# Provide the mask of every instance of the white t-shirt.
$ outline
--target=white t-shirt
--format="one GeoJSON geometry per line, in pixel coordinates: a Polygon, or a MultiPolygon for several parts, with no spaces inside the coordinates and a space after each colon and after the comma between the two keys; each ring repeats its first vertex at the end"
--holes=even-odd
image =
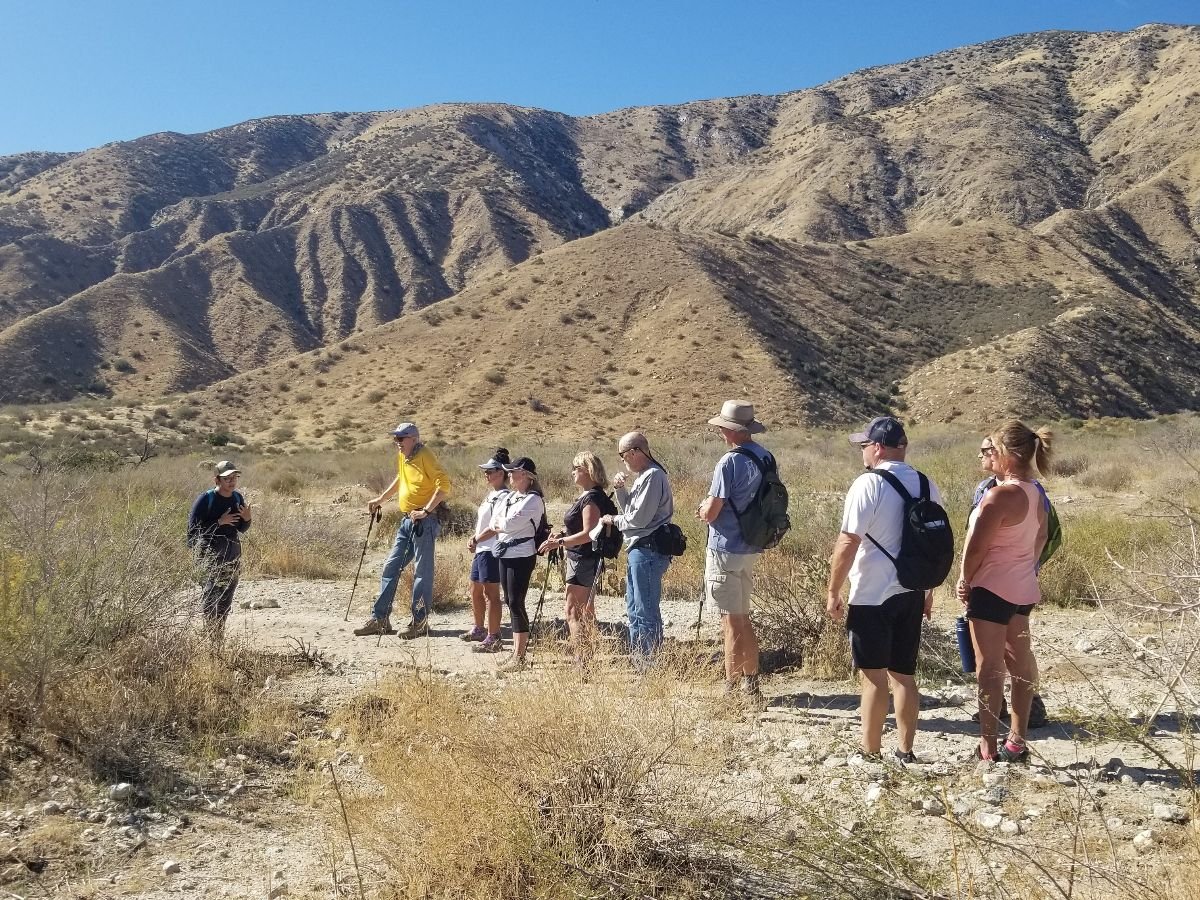
{"type": "Polygon", "coordinates": [[[536,555],[537,547],[533,538],[545,509],[542,497],[535,493],[521,493],[512,490],[507,495],[496,503],[491,525],[498,533],[497,542],[511,543],[526,538],[530,539],[511,546],[504,558],[526,557],[536,555]]]}
{"type": "MultiPolygon", "coordinates": [[[[490,491],[479,506],[474,534],[478,534],[490,528],[492,520],[496,507],[509,492],[505,487],[501,489],[490,491]]],[[[476,553],[490,551],[496,542],[496,535],[485,540],[478,542],[476,546],[476,553]]]]}
{"type": "MultiPolygon", "coordinates": [[[[880,605],[891,596],[908,591],[899,583],[894,563],[865,536],[869,534],[894,556],[899,552],[903,529],[904,504],[898,492],[881,476],[864,471],[851,485],[845,500],[841,531],[859,536],[861,540],[849,573],[850,587],[849,603],[853,605],[880,605]]],[[[913,497],[917,497],[920,488],[918,472],[905,462],[883,461],[876,466],[876,470],[886,470],[896,476],[913,497]]],[[[936,485],[930,480],[930,498],[940,504],[940,494],[936,485]]]]}

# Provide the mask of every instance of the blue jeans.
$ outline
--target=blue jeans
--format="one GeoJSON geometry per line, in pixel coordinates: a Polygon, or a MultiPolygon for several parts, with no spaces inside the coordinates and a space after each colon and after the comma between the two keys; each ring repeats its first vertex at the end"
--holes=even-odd
{"type": "Polygon", "coordinates": [[[649,665],[663,640],[663,626],[660,608],[662,589],[662,579],[670,562],[669,556],[647,548],[636,548],[628,551],[626,599],[630,634],[631,653],[634,666],[639,669],[644,669],[649,665]]]}
{"type": "Polygon", "coordinates": [[[384,565],[381,576],[381,590],[373,609],[374,618],[381,619],[390,616],[400,575],[410,561],[414,562],[414,574],[412,590],[412,616],[415,621],[420,622],[430,614],[432,603],[435,549],[433,545],[441,527],[435,517],[429,516],[417,522],[405,516],[398,529],[394,545],[384,565]]]}

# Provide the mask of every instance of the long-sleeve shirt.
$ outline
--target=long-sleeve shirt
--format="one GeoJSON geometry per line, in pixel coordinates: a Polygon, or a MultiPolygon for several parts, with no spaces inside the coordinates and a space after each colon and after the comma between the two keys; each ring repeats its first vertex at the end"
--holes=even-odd
{"type": "Polygon", "coordinates": [[[443,499],[448,498],[451,490],[451,480],[431,450],[422,445],[416,451],[411,458],[406,458],[402,453],[398,455],[397,501],[401,512],[406,514],[425,506],[439,489],[443,499]]]}
{"type": "Polygon", "coordinates": [[[187,545],[192,548],[200,541],[207,541],[216,536],[238,541],[240,534],[250,528],[251,522],[240,519],[233,525],[218,525],[220,517],[229,511],[237,513],[240,506],[245,504],[244,497],[236,490],[228,497],[222,496],[217,489],[213,488],[200,495],[195,502],[191,511],[187,531],[187,545]]]}
{"type": "Polygon", "coordinates": [[[498,502],[492,517],[491,528],[497,532],[497,543],[512,545],[505,554],[506,558],[528,557],[536,554],[537,546],[534,539],[537,527],[545,510],[545,503],[538,493],[520,493],[512,490],[498,502]]]}
{"type": "Polygon", "coordinates": [[[652,463],[649,467],[641,472],[628,489],[616,488],[616,496],[623,512],[613,519],[622,534],[627,548],[638,539],[651,533],[660,526],[670,521],[673,515],[673,497],[665,471],[656,464],[652,463]]]}

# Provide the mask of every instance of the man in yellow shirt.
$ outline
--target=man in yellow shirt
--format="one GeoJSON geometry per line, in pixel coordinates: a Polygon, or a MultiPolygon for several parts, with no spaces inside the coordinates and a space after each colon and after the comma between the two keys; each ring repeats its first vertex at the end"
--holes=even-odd
{"type": "Polygon", "coordinates": [[[390,497],[396,496],[403,518],[397,531],[393,548],[383,567],[380,594],[374,606],[372,617],[353,633],[359,636],[397,633],[391,626],[390,617],[400,573],[411,560],[415,564],[412,591],[412,619],[399,635],[403,639],[411,639],[427,632],[429,615],[431,611],[434,573],[435,543],[440,527],[434,511],[450,495],[450,479],[431,450],[420,442],[418,427],[412,423],[402,423],[392,432],[398,451],[398,473],[388,487],[367,505],[372,516],[390,497]]]}

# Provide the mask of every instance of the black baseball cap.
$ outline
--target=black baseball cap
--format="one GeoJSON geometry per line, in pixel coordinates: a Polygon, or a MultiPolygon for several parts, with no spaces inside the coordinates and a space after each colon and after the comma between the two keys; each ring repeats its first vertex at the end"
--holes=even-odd
{"type": "Polygon", "coordinates": [[[511,472],[521,470],[525,471],[531,474],[537,474],[536,466],[533,460],[527,457],[519,457],[510,465],[503,465],[504,471],[511,472]]]}
{"type": "Polygon", "coordinates": [[[849,435],[849,441],[853,444],[874,443],[893,448],[907,445],[907,438],[904,428],[900,421],[891,416],[881,416],[873,419],[862,431],[849,435]]]}

